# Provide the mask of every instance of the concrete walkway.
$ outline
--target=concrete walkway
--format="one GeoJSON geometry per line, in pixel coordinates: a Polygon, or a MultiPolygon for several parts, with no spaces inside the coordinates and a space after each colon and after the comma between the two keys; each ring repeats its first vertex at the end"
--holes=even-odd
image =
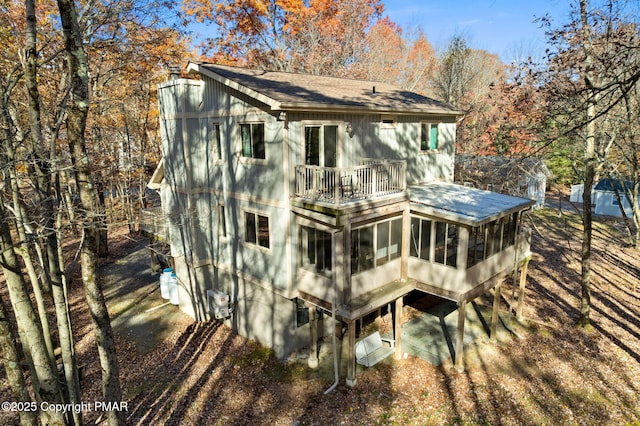
{"type": "Polygon", "coordinates": [[[177,306],[172,305],[166,300],[161,297],[159,286],[159,275],[151,271],[149,250],[145,241],[136,242],[132,241],[131,246],[126,248],[128,255],[112,263],[101,267],[103,290],[109,311],[111,315],[111,323],[115,334],[131,339],[141,353],[147,352],[157,345],[175,330],[175,323],[192,320],[187,315],[181,312],[177,306]]]}

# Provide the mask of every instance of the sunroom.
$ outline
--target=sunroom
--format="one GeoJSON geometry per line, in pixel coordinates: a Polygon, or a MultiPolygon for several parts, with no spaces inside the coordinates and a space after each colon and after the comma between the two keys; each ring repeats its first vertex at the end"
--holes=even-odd
{"type": "MultiPolygon", "coordinates": [[[[501,284],[506,277],[517,270],[521,272],[519,300],[521,304],[527,263],[530,257],[528,232],[520,227],[522,211],[528,209],[535,201],[447,183],[433,183],[409,187],[405,196],[389,200],[384,204],[358,205],[335,216],[331,216],[296,208],[298,251],[297,280],[299,297],[314,306],[333,312],[347,325],[349,356],[353,355],[356,333],[355,321],[383,306],[392,304],[396,319],[401,318],[403,296],[416,289],[458,303],[458,327],[455,352],[461,355],[463,350],[464,316],[466,304],[494,287],[494,307],[491,333],[495,333],[501,284]]],[[[398,355],[401,350],[400,340],[401,324],[394,319],[394,334],[398,355]]],[[[355,383],[355,361],[350,359],[347,377],[347,383],[355,383]]],[[[456,367],[462,368],[462,356],[456,356],[456,367]]]]}
{"type": "MultiPolygon", "coordinates": [[[[455,354],[462,354],[466,303],[494,288],[494,307],[492,315],[491,336],[495,334],[501,286],[507,276],[520,272],[520,276],[516,312],[520,317],[526,277],[527,266],[531,256],[529,230],[521,226],[522,212],[530,208],[536,201],[447,183],[433,183],[409,188],[410,231],[410,243],[407,270],[408,278],[415,281],[416,290],[454,301],[458,304],[458,325],[455,354]]],[[[455,356],[456,367],[462,369],[462,356],[455,356]]]]}

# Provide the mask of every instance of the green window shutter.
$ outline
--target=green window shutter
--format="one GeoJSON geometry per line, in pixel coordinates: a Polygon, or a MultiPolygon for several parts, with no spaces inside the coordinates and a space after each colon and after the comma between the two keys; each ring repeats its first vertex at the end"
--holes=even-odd
{"type": "Polygon", "coordinates": [[[438,128],[436,124],[432,124],[430,130],[429,145],[429,149],[432,150],[436,150],[438,147],[438,128]]]}

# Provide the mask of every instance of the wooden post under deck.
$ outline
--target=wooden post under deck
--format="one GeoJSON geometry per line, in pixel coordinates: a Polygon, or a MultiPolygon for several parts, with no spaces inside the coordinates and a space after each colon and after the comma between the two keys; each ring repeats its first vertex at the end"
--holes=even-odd
{"type": "Polygon", "coordinates": [[[498,316],[500,304],[501,293],[502,283],[502,279],[499,279],[494,289],[494,295],[492,315],[491,323],[490,338],[491,342],[495,342],[497,337],[496,333],[497,329],[498,316]]]}
{"type": "Polygon", "coordinates": [[[318,322],[317,318],[315,305],[307,302],[306,305],[309,310],[309,321],[311,340],[310,348],[311,347],[309,356],[308,361],[308,366],[311,368],[317,368],[319,363],[318,356],[318,348],[317,344],[318,340],[318,322]]]}
{"type": "Polygon", "coordinates": [[[403,298],[401,297],[396,299],[393,319],[394,330],[395,348],[394,359],[398,360],[402,359],[402,347],[401,343],[402,327],[403,305],[403,298]]]}
{"type": "Polygon", "coordinates": [[[348,332],[348,342],[347,357],[348,361],[346,383],[348,386],[353,387],[356,385],[356,363],[355,354],[356,332],[356,321],[351,321],[347,323],[348,332]]]}
{"type": "Polygon", "coordinates": [[[464,343],[463,341],[464,337],[465,315],[466,307],[466,300],[463,300],[458,303],[458,318],[457,331],[455,353],[455,368],[460,372],[464,371],[464,363],[463,359],[464,343]]]}
{"type": "Polygon", "coordinates": [[[523,319],[522,312],[524,301],[525,288],[529,259],[526,259],[524,263],[521,268],[520,276],[519,289],[518,299],[516,311],[516,318],[519,322],[523,319]]]}

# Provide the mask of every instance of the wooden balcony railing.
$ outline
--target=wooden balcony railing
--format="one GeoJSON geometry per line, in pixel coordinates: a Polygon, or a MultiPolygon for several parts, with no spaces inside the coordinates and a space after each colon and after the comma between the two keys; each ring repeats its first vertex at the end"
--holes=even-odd
{"type": "Polygon", "coordinates": [[[403,192],[406,188],[406,162],[399,160],[387,160],[363,159],[363,165],[344,168],[337,168],[303,165],[295,166],[295,196],[338,205],[339,204],[358,200],[371,199],[385,195],[403,192]]]}

